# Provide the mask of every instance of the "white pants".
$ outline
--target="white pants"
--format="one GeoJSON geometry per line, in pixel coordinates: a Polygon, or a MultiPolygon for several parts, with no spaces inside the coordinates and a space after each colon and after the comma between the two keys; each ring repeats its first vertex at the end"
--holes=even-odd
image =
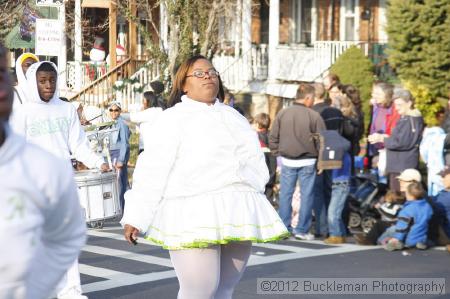
{"type": "Polygon", "coordinates": [[[59,283],[56,289],[57,294],[57,298],[72,297],[76,298],[77,296],[81,296],[82,294],[80,279],[79,267],[78,262],[78,258],[71,266],[65,274],[59,283]]]}
{"type": "Polygon", "coordinates": [[[224,245],[216,245],[202,249],[195,249],[177,250],[169,251],[172,262],[179,282],[180,287],[178,295],[178,299],[230,299],[236,286],[241,278],[246,267],[251,251],[251,241],[234,242],[224,245]]]}

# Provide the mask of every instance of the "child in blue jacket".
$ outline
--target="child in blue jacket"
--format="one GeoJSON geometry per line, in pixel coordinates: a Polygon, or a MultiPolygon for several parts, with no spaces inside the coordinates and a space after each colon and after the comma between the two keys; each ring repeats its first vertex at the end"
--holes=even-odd
{"type": "Polygon", "coordinates": [[[407,200],[402,209],[398,215],[396,225],[387,229],[379,239],[380,244],[384,244],[384,248],[389,251],[404,249],[404,247],[416,247],[419,249],[426,249],[428,228],[428,224],[433,213],[432,208],[425,198],[426,195],[421,183],[413,181],[407,186],[405,194],[407,200]]]}

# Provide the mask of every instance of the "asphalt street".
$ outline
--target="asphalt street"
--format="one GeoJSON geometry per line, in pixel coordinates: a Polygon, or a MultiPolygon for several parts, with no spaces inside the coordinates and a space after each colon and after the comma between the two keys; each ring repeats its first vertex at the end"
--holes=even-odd
{"type": "MultiPolygon", "coordinates": [[[[339,298],[450,298],[450,254],[441,247],[434,248],[423,251],[413,250],[393,252],[388,252],[377,246],[357,246],[349,238],[349,243],[340,245],[326,245],[320,240],[306,242],[291,239],[276,243],[254,244],[248,267],[234,294],[234,299],[250,299],[257,298],[274,299],[303,298],[307,299],[324,298],[328,299],[339,298]],[[304,279],[323,278],[446,278],[445,294],[437,295],[330,295],[326,294],[308,295],[297,293],[289,295],[279,294],[257,294],[257,278],[300,278],[304,279]]],[[[89,239],[80,256],[80,269],[83,292],[91,299],[101,299],[120,298],[124,299],[153,298],[177,298],[178,283],[170,261],[168,252],[140,238],[138,246],[131,246],[123,240],[121,229],[117,223],[110,223],[102,229],[89,229],[89,239]]]]}

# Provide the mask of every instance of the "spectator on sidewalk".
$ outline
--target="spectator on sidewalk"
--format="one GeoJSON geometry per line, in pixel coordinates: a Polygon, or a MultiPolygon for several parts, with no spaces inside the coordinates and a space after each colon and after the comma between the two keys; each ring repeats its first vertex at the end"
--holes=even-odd
{"type": "Polygon", "coordinates": [[[408,185],[412,182],[416,182],[420,183],[422,181],[422,177],[419,171],[415,169],[406,169],[397,177],[400,187],[400,191],[389,191],[385,196],[384,203],[379,203],[378,207],[382,216],[381,220],[376,221],[371,229],[367,234],[361,233],[355,233],[354,236],[356,243],[360,245],[376,245],[380,236],[390,227],[395,224],[399,212],[403,206],[405,199],[404,194],[408,185]]]}
{"type": "Polygon", "coordinates": [[[323,84],[319,83],[314,84],[315,93],[314,100],[314,104],[311,108],[320,114],[326,126],[326,130],[335,130],[342,134],[343,128],[344,119],[341,111],[331,105],[331,102],[326,101],[325,96],[325,90],[323,84]]]}
{"type": "Polygon", "coordinates": [[[272,130],[269,136],[269,147],[274,154],[281,156],[282,165],[280,181],[280,199],[279,214],[287,228],[294,233],[296,238],[304,240],[313,240],[314,236],[309,232],[311,224],[312,212],[314,204],[314,189],[316,174],[316,165],[318,153],[316,146],[312,141],[312,134],[318,133],[326,128],[321,116],[311,108],[314,101],[314,87],[305,83],[301,83],[298,88],[296,98],[293,105],[280,111],[277,115],[272,127],[272,130]],[[292,208],[291,203],[297,180],[300,184],[301,200],[298,225],[294,228],[291,227],[291,220],[292,208]]]}
{"type": "Polygon", "coordinates": [[[325,243],[330,244],[340,244],[346,241],[345,237],[347,233],[346,227],[343,221],[342,215],[349,192],[349,187],[351,172],[351,157],[348,151],[349,146],[344,154],[342,168],[332,170],[332,188],[331,199],[328,208],[328,217],[327,221],[328,223],[329,237],[324,240],[325,243]]]}
{"type": "Polygon", "coordinates": [[[360,93],[358,89],[352,85],[348,84],[343,86],[343,92],[351,101],[354,107],[356,113],[357,125],[357,130],[354,138],[357,142],[353,146],[353,152],[354,156],[358,155],[361,149],[359,143],[365,132],[364,113],[362,107],[362,102],[360,97],[360,93]]]}
{"type": "Polygon", "coordinates": [[[35,145],[26,142],[24,138],[14,133],[8,126],[8,119],[12,110],[14,96],[6,62],[6,49],[0,44],[0,178],[0,203],[2,207],[0,211],[0,298],[19,298],[42,299],[49,298],[55,286],[76,259],[86,239],[86,229],[77,195],[77,189],[74,181],[70,163],[59,159],[35,145]]]}
{"type": "Polygon", "coordinates": [[[341,135],[345,138],[351,143],[351,147],[350,152],[353,162],[353,156],[357,155],[357,153],[359,146],[359,135],[360,125],[358,115],[356,110],[350,98],[343,94],[343,95],[335,97],[333,101],[332,106],[340,110],[343,116],[342,133],[341,135]]]}
{"type": "Polygon", "coordinates": [[[398,88],[393,95],[395,109],[400,116],[395,127],[390,134],[384,133],[374,133],[368,137],[368,141],[372,144],[383,144],[386,149],[386,172],[389,177],[389,188],[394,191],[400,191],[400,187],[396,178],[403,170],[410,168],[417,169],[419,164],[419,146],[421,141],[424,124],[423,118],[418,110],[414,108],[414,100],[410,92],[404,89],[398,88]]]}
{"type": "Polygon", "coordinates": [[[438,174],[442,177],[444,189],[439,192],[433,199],[433,204],[434,210],[436,214],[438,228],[438,232],[437,245],[446,245],[448,250],[450,251],[450,168],[448,166],[438,174]]]}
{"type": "MultiPolygon", "coordinates": [[[[316,195],[314,211],[316,219],[316,235],[326,236],[328,231],[327,222],[328,206],[331,199],[332,179],[332,171],[326,169],[316,176],[316,183],[315,190],[317,190],[316,195]]],[[[314,83],[315,91],[315,96],[313,109],[320,114],[325,124],[327,130],[332,130],[336,131],[342,136],[344,129],[344,117],[341,111],[335,107],[331,105],[331,101],[325,100],[325,88],[323,84],[319,83],[314,83]]],[[[336,81],[333,85],[334,86],[340,82],[336,81]]]]}
{"type": "Polygon", "coordinates": [[[444,188],[442,178],[438,173],[443,170],[445,166],[444,151],[445,144],[446,134],[442,128],[438,126],[426,128],[423,133],[423,138],[420,144],[419,151],[420,149],[420,155],[422,159],[427,165],[427,181],[428,179],[427,187],[429,196],[435,196],[444,188]]]}
{"type": "Polygon", "coordinates": [[[118,180],[119,198],[122,212],[124,210],[125,203],[124,199],[124,195],[128,187],[128,162],[130,155],[130,147],[129,140],[131,133],[129,127],[121,116],[121,106],[119,102],[113,101],[109,107],[110,116],[114,123],[111,129],[118,129],[111,133],[110,142],[110,154],[112,163],[118,174],[118,180]]]}
{"type": "Polygon", "coordinates": [[[330,92],[331,88],[337,84],[341,83],[339,78],[336,74],[330,73],[323,79],[323,84],[327,92],[330,92]]]}
{"type": "Polygon", "coordinates": [[[422,250],[428,248],[427,241],[428,225],[433,213],[432,208],[425,198],[426,194],[421,183],[413,181],[414,182],[409,183],[405,192],[406,201],[403,207],[399,212],[397,221],[395,225],[388,228],[380,237],[378,242],[383,245],[386,250],[390,251],[403,249],[404,247],[408,248],[415,247],[422,250]]]}
{"type": "Polygon", "coordinates": [[[274,204],[274,188],[276,180],[276,173],[277,163],[276,158],[271,152],[269,148],[269,129],[271,121],[270,116],[266,113],[259,113],[254,117],[253,122],[253,127],[257,132],[261,148],[264,153],[266,164],[268,168],[269,172],[269,180],[265,187],[265,194],[267,198],[272,205],[274,204]]]}
{"type": "MultiPolygon", "coordinates": [[[[384,197],[375,206],[381,215],[381,218],[375,221],[375,222],[371,228],[367,233],[361,232],[354,232],[353,236],[357,244],[362,245],[376,245],[378,239],[386,229],[395,224],[397,220],[397,216],[405,201],[405,197],[398,191],[388,191],[384,197]]],[[[418,178],[420,178],[420,173],[417,172],[418,178]]],[[[416,175],[415,171],[413,175],[416,175]]],[[[403,172],[402,175],[405,176],[403,172]]]]}
{"type": "MultiPolygon", "coordinates": [[[[372,106],[372,112],[369,129],[369,136],[376,133],[390,135],[397,122],[400,117],[397,111],[394,107],[392,98],[394,87],[390,84],[382,82],[378,82],[373,85],[370,103],[372,106]]],[[[384,144],[380,142],[374,143],[369,142],[368,146],[367,155],[369,157],[372,167],[377,164],[378,158],[378,151],[384,148],[384,144]]]]}

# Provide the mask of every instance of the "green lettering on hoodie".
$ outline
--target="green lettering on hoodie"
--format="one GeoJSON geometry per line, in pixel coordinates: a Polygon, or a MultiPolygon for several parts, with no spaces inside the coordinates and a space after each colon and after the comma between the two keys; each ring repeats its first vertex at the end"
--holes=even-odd
{"type": "Polygon", "coordinates": [[[68,132],[70,120],[66,117],[60,117],[53,119],[47,119],[31,121],[27,126],[28,136],[35,137],[45,135],[50,135],[55,133],[64,132],[68,132]]]}

